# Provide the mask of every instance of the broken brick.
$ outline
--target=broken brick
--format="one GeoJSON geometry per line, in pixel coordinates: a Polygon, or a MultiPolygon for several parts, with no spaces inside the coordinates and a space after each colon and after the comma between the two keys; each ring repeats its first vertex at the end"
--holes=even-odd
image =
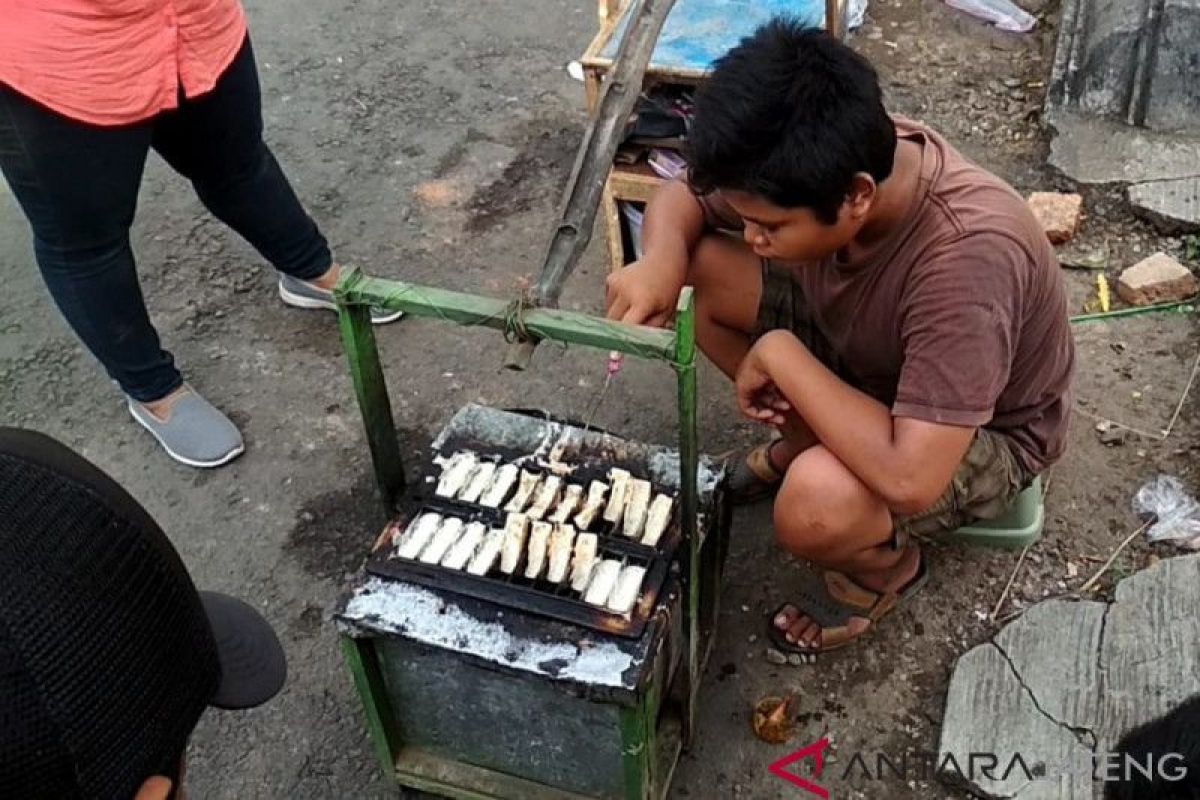
{"type": "Polygon", "coordinates": [[[1060,244],[1070,240],[1077,231],[1082,212],[1082,197],[1078,194],[1068,194],[1049,192],[1034,192],[1029,196],[1028,205],[1041,225],[1051,243],[1060,244]]]}
{"type": "Polygon", "coordinates": [[[1158,252],[1124,270],[1119,277],[1117,291],[1122,300],[1132,305],[1142,306],[1187,299],[1200,291],[1200,282],[1192,272],[1166,253],[1158,252]]]}

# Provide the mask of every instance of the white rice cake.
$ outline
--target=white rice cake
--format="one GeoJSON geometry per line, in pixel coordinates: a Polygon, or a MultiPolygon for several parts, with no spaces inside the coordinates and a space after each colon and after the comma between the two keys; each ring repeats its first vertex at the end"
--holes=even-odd
{"type": "Polygon", "coordinates": [[[500,570],[504,573],[510,575],[514,573],[521,558],[524,549],[529,527],[529,517],[523,514],[514,513],[507,516],[504,532],[504,540],[501,552],[500,570]]]}
{"type": "Polygon", "coordinates": [[[611,559],[607,559],[599,562],[594,569],[586,590],[584,594],[584,601],[595,606],[605,606],[616,585],[621,569],[621,562],[611,559]]]}
{"type": "Polygon", "coordinates": [[[574,521],[577,528],[581,530],[588,530],[595,516],[603,510],[609,486],[601,481],[593,480],[589,486],[587,497],[580,512],[576,516],[574,521]]]}
{"type": "Polygon", "coordinates": [[[455,497],[465,486],[474,472],[478,464],[477,458],[473,453],[463,452],[456,454],[446,463],[435,491],[438,496],[449,498],[455,497]]]}
{"type": "Polygon", "coordinates": [[[458,496],[461,501],[472,503],[476,503],[492,482],[497,468],[496,463],[488,461],[480,463],[464,489],[458,496]]]}
{"type": "Polygon", "coordinates": [[[647,514],[641,543],[652,547],[656,546],[669,524],[674,500],[668,495],[659,493],[651,504],[647,514]]]}
{"type": "Polygon", "coordinates": [[[534,521],[531,526],[531,531],[526,551],[527,555],[525,577],[529,579],[536,579],[540,578],[546,564],[547,549],[554,526],[550,523],[539,521],[534,521]]]}
{"type": "Polygon", "coordinates": [[[539,520],[545,517],[558,498],[562,483],[562,479],[556,475],[549,475],[543,482],[532,505],[525,513],[532,519],[539,520]]]}
{"type": "Polygon", "coordinates": [[[524,512],[532,497],[539,483],[541,476],[521,469],[517,491],[505,507],[505,512],[516,513],[524,512]]]}
{"type": "Polygon", "coordinates": [[[583,486],[576,484],[568,484],[565,488],[559,502],[550,518],[551,523],[565,523],[575,511],[583,496],[583,486]]]}
{"type": "Polygon", "coordinates": [[[610,487],[609,500],[603,514],[603,519],[615,527],[620,521],[626,505],[626,492],[631,476],[628,471],[614,467],[609,471],[610,487]]]}
{"type": "Polygon", "coordinates": [[[558,524],[551,535],[548,551],[548,565],[546,579],[551,583],[560,584],[566,579],[576,532],[575,528],[568,524],[558,524]]]}
{"type": "Polygon", "coordinates": [[[571,588],[576,592],[582,593],[587,586],[595,563],[598,544],[598,536],[593,533],[580,532],[576,538],[571,568],[571,588]]]}
{"type": "Polygon", "coordinates": [[[482,576],[487,574],[494,566],[500,554],[505,538],[505,529],[493,529],[487,533],[478,550],[472,558],[467,567],[467,572],[473,575],[482,576]]]}
{"type": "Polygon", "coordinates": [[[486,533],[486,526],[482,523],[477,521],[469,523],[459,540],[450,548],[441,562],[441,566],[451,569],[462,570],[475,553],[486,533]]]}
{"type": "Polygon", "coordinates": [[[640,593],[646,570],[643,566],[630,565],[621,570],[614,589],[608,599],[607,606],[609,610],[619,614],[628,614],[632,609],[640,593]]]}
{"type": "Polygon", "coordinates": [[[517,481],[520,471],[515,464],[505,464],[498,467],[491,483],[481,497],[479,501],[481,505],[491,508],[498,508],[505,499],[513,486],[517,481]]]}
{"type": "Polygon", "coordinates": [[[392,539],[397,546],[397,555],[403,558],[414,559],[423,551],[441,525],[442,518],[438,513],[427,512],[413,521],[399,539],[392,539]]]}
{"type": "Polygon", "coordinates": [[[439,563],[451,547],[457,542],[463,531],[465,524],[462,519],[455,517],[445,517],[432,539],[419,558],[422,563],[435,564],[439,563]]]}
{"type": "Polygon", "coordinates": [[[629,482],[627,490],[627,497],[624,515],[624,523],[623,532],[625,537],[636,540],[641,537],[652,493],[652,488],[649,481],[640,479],[634,479],[629,482]]]}

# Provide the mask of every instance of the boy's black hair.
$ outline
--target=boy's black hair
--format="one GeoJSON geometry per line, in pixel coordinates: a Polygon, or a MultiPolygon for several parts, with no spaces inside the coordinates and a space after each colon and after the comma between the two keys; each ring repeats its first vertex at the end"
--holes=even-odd
{"type": "Polygon", "coordinates": [[[811,209],[821,222],[832,224],[857,172],[869,173],[878,184],[892,173],[896,140],[895,126],[885,110],[876,72],[867,60],[824,32],[787,18],[776,18],[742,41],[715,63],[715,68],[697,96],[695,118],[688,136],[689,180],[694,190],[705,193],[718,189],[736,190],[758,195],[781,207],[811,209]]]}

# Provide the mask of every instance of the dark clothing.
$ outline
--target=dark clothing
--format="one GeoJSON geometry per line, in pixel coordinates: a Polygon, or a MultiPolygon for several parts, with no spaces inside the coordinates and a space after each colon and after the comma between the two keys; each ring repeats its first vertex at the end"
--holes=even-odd
{"type": "MultiPolygon", "coordinates": [[[[1022,198],[998,178],[967,160],[934,131],[911,121],[896,118],[897,134],[923,148],[919,194],[908,221],[851,263],[832,257],[820,263],[772,266],[764,280],[761,317],[783,320],[778,325],[795,331],[814,348],[814,354],[849,383],[891,407],[893,415],[949,425],[986,428],[1012,441],[1024,470],[1036,476],[1063,454],[1070,413],[1074,350],[1062,273],[1046,236],[1022,198]]],[[[742,222],[718,193],[702,198],[710,226],[740,228],[742,222]]]]}
{"type": "Polygon", "coordinates": [[[53,298],[75,332],[127,394],[141,402],[163,398],[183,381],[150,321],[138,281],[129,236],[147,152],[152,147],[178,172],[191,180],[199,197],[209,211],[240,234],[278,270],[308,281],[324,273],[333,263],[327,243],[300,203],[262,136],[261,93],[249,39],[210,93],[191,99],[180,98],[180,107],[140,124],[101,128],[65,118],[0,85],[0,167],[32,226],[36,259],[53,298]]]}

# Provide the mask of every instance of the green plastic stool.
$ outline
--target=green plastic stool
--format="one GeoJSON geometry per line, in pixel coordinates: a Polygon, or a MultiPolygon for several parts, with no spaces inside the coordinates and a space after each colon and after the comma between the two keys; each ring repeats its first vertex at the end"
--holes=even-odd
{"type": "Polygon", "coordinates": [[[1003,515],[993,520],[981,521],[958,529],[944,537],[944,540],[974,546],[1019,550],[1038,539],[1042,532],[1044,521],[1044,508],[1040,475],[1024,490],[1019,494],[1011,508],[1003,515]]]}

